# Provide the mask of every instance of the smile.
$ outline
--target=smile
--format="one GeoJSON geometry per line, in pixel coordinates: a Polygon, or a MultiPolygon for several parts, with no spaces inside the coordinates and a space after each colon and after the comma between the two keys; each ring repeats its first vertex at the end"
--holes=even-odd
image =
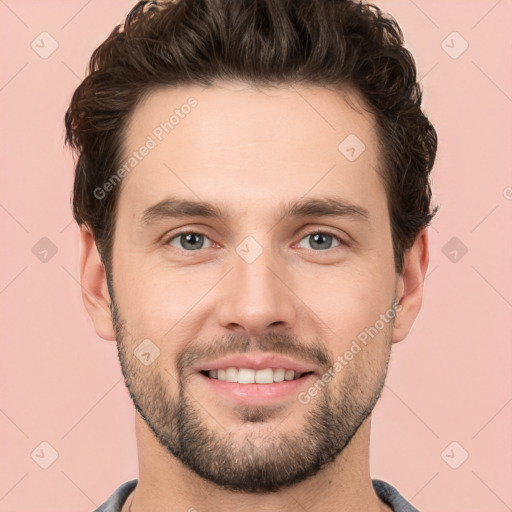
{"type": "Polygon", "coordinates": [[[312,372],[298,372],[291,369],[279,368],[267,368],[258,370],[247,368],[226,367],[228,368],[220,368],[215,370],[203,371],[201,373],[209,378],[227,382],[245,384],[270,384],[279,382],[296,380],[312,372]]]}

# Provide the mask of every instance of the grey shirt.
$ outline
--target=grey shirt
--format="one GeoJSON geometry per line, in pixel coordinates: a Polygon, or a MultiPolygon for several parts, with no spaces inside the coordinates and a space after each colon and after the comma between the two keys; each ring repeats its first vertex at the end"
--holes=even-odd
{"type": "MultiPolygon", "coordinates": [[[[420,512],[403,498],[399,492],[391,485],[384,481],[373,478],[372,482],[375,492],[384,503],[391,507],[394,512],[420,512]]],[[[129,495],[137,485],[139,479],[134,479],[121,484],[109,499],[93,512],[120,512],[123,505],[129,495]]]]}

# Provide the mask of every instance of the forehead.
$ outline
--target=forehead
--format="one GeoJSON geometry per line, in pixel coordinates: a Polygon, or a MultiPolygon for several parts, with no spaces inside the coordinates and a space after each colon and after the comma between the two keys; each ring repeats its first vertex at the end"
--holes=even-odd
{"type": "Polygon", "coordinates": [[[171,196],[205,200],[233,205],[239,212],[254,204],[266,207],[284,200],[290,201],[311,194],[316,196],[337,191],[351,202],[375,203],[377,195],[382,207],[385,202],[383,186],[377,173],[380,161],[374,118],[364,110],[364,106],[357,94],[348,90],[341,92],[315,86],[285,86],[260,88],[237,82],[219,82],[213,87],[205,88],[194,86],[161,88],[153,91],[137,106],[127,125],[124,148],[124,162],[126,171],[122,180],[118,209],[139,217],[148,206],[171,196]]]}

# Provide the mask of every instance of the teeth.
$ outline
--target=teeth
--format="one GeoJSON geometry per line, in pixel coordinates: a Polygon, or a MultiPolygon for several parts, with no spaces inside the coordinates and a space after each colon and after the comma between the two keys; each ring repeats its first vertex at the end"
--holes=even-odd
{"type": "Polygon", "coordinates": [[[282,368],[275,369],[269,368],[257,370],[245,368],[228,367],[224,369],[212,370],[208,372],[209,377],[220,380],[230,382],[236,382],[246,384],[256,383],[263,384],[269,384],[275,382],[281,382],[284,380],[295,380],[300,377],[301,373],[290,370],[286,370],[282,368]]]}
{"type": "Polygon", "coordinates": [[[274,370],[273,374],[273,378],[274,382],[282,382],[284,379],[285,375],[285,371],[283,368],[279,368],[279,369],[274,370]]]}
{"type": "Polygon", "coordinates": [[[230,368],[226,368],[226,374],[225,374],[227,383],[228,382],[237,382],[238,380],[238,372],[237,368],[233,367],[228,367],[230,368]]]}
{"type": "Polygon", "coordinates": [[[294,378],[295,372],[292,370],[287,370],[284,375],[284,379],[287,380],[293,380],[294,378]]]}
{"type": "Polygon", "coordinates": [[[273,370],[269,368],[267,369],[261,369],[256,371],[255,379],[256,383],[265,384],[273,383],[273,370]]]}
{"type": "MultiPolygon", "coordinates": [[[[237,381],[240,383],[255,383],[255,371],[250,369],[240,369],[238,370],[237,381]]],[[[236,371],[236,367],[234,370],[236,371]]]]}

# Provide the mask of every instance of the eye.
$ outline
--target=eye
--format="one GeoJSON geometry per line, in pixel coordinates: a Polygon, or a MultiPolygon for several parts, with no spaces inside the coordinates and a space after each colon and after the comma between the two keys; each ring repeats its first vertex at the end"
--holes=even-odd
{"type": "Polygon", "coordinates": [[[189,252],[204,248],[204,240],[207,239],[209,240],[207,236],[203,234],[194,232],[182,232],[174,235],[166,241],[166,244],[173,245],[171,246],[176,247],[174,241],[182,245],[176,248],[189,252]]]}
{"type": "MultiPolygon", "coordinates": [[[[205,234],[189,231],[178,233],[167,239],[164,245],[170,245],[179,249],[185,252],[194,252],[200,249],[212,247],[211,241],[205,234]],[[209,240],[209,245],[205,245],[205,240],[209,240]]],[[[306,240],[310,243],[313,251],[318,252],[325,251],[341,245],[346,245],[342,239],[336,235],[322,231],[314,231],[304,236],[300,241],[306,240]],[[338,245],[332,245],[334,240],[338,245]]]]}
{"type": "Polygon", "coordinates": [[[333,234],[326,232],[319,231],[315,231],[308,234],[301,239],[301,243],[304,240],[308,240],[312,247],[316,251],[324,251],[333,248],[332,245],[333,240],[337,241],[338,245],[334,246],[334,248],[345,243],[337,236],[333,234]]]}

